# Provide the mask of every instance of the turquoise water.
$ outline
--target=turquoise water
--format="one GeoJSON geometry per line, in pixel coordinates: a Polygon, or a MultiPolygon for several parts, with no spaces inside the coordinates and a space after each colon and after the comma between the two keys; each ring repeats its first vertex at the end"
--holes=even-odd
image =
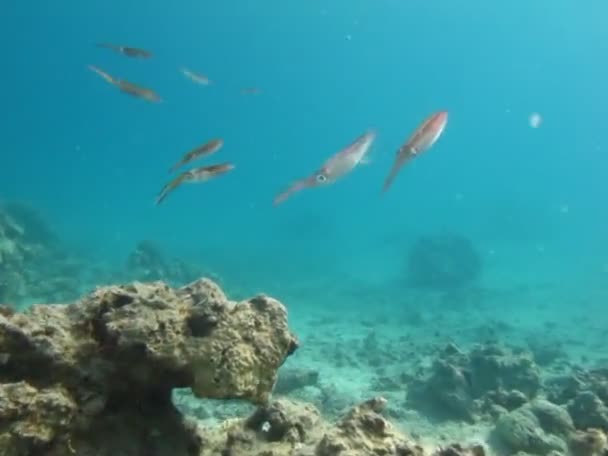
{"type": "MultiPolygon", "coordinates": [[[[604,1],[376,0],[157,1],[37,2],[8,0],[0,9],[1,92],[0,239],[0,302],[23,308],[34,302],[70,302],[99,285],[162,278],[177,286],[204,274],[218,281],[229,297],[239,301],[261,291],[276,297],[288,307],[289,324],[302,343],[281,369],[313,369],[315,381],[288,394],[313,404],[327,417],[338,417],[345,408],[377,394],[389,398],[391,420],[438,443],[445,439],[490,441],[496,416],[463,425],[458,419],[440,423],[406,402],[421,378],[432,376],[441,350],[452,341],[469,354],[476,343],[496,342],[516,348],[500,360],[517,359],[519,369],[538,368],[539,397],[551,397],[550,377],[578,375],[581,370],[606,365],[608,278],[607,192],[608,170],[605,112],[608,105],[608,5],[604,1]],[[6,262],[4,202],[26,202],[44,221],[19,220],[44,243],[41,229],[48,225],[61,241],[60,259],[34,255],[24,264],[6,262]],[[370,128],[378,131],[369,159],[333,185],[301,191],[278,207],[272,200],[293,181],[311,175],[323,162],[370,128]],[[224,148],[195,166],[231,162],[235,170],[207,183],[179,187],[158,207],[154,199],[170,177],[168,170],[184,153],[213,138],[223,138],[224,148]],[[403,168],[388,193],[380,193],[399,147],[430,114],[448,110],[448,125],[435,145],[403,168]],[[127,96],[86,68],[89,64],[158,92],[163,102],[155,104],[127,96]],[[166,275],[131,269],[139,242],[158,249],[165,262],[182,262],[166,275]],[[416,286],[411,277],[432,282],[445,271],[455,275],[478,267],[478,275],[456,286],[416,286]],[[155,54],[149,59],[133,59],[96,46],[100,41],[143,48],[155,54]],[[213,82],[207,86],[195,84],[179,72],[184,67],[204,74],[213,82]],[[458,245],[433,249],[447,237],[458,245]],[[246,87],[259,88],[260,94],[242,94],[246,87]],[[540,125],[530,125],[533,115],[540,115],[540,125]]],[[[178,406],[212,423],[251,412],[241,404],[200,402],[183,390],[178,406]]],[[[493,374],[500,390],[508,373],[493,374]]]]}
{"type": "MultiPolygon", "coordinates": [[[[470,238],[484,258],[484,287],[567,282],[573,289],[580,279],[581,299],[591,282],[602,288],[608,266],[605,190],[608,168],[605,121],[608,31],[602,24],[608,9],[601,1],[579,3],[447,1],[393,1],[137,2],[63,2],[46,5],[14,1],[3,7],[0,47],[3,55],[1,196],[7,200],[26,200],[45,214],[60,236],[90,259],[120,265],[139,240],[151,238],[177,257],[202,262],[244,293],[262,290],[277,294],[303,314],[315,306],[314,292],[299,300],[292,288],[323,289],[324,283],[371,284],[398,295],[407,247],[420,236],[449,230],[470,238]],[[307,175],[369,127],[379,131],[368,163],[334,185],[300,192],[282,206],[272,207],[273,197],[293,180],[307,175]],[[154,197],[169,177],[166,169],[185,152],[213,137],[224,137],[225,148],[203,163],[230,161],[237,165],[235,171],[210,183],[177,189],[161,206],[154,206],[154,197]],[[398,147],[430,113],[444,109],[451,115],[444,134],[430,151],[404,168],[390,191],[381,197],[380,190],[398,147]],[[153,104],[124,95],[85,68],[89,64],[158,91],[164,102],[153,104]],[[142,47],[155,53],[150,60],[131,59],[94,45],[99,41],[142,47]],[[199,87],[179,74],[180,66],[205,73],[214,83],[199,87]],[[543,117],[539,128],[530,128],[529,116],[536,111],[543,117]],[[261,88],[258,96],[243,96],[240,90],[251,86],[261,88]]],[[[364,305],[350,299],[345,307],[364,305]]]]}

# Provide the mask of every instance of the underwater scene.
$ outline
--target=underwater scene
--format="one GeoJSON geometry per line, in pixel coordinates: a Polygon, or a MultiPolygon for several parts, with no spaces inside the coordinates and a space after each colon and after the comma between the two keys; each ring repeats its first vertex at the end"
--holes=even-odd
{"type": "Polygon", "coordinates": [[[608,103],[608,4],[602,1],[372,0],[75,1],[52,2],[7,1],[1,8],[2,98],[0,189],[0,456],[359,456],[608,455],[608,140],[605,122],[608,103]]]}

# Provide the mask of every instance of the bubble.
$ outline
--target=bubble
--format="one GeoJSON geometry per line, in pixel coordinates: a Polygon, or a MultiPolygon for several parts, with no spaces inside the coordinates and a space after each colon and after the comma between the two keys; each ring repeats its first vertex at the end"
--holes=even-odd
{"type": "Polygon", "coordinates": [[[352,39],[352,35],[348,34],[345,36],[345,38],[347,41],[351,41],[352,39]]]}
{"type": "Polygon", "coordinates": [[[529,123],[532,128],[539,128],[542,122],[542,118],[540,114],[535,112],[530,115],[529,119],[529,123]]]}

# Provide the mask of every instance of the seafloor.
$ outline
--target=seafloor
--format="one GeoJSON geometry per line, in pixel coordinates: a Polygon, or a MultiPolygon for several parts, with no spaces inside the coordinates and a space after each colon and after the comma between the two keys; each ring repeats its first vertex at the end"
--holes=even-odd
{"type": "Polygon", "coordinates": [[[279,275],[266,291],[274,297],[254,294],[256,277],[232,278],[226,272],[170,258],[153,242],[143,241],[134,247],[119,270],[101,266],[67,249],[31,207],[13,202],[0,208],[0,363],[0,454],[13,455],[288,455],[365,455],[456,454],[608,455],[608,353],[605,348],[608,337],[606,271],[587,269],[578,277],[544,251],[510,245],[504,249],[453,241],[459,247],[443,253],[428,246],[445,245],[445,240],[420,242],[415,264],[427,262],[417,285],[388,286],[372,274],[284,282],[279,275]],[[516,270],[503,252],[526,259],[525,269],[516,270]],[[431,271],[435,261],[450,265],[453,275],[431,271]],[[33,302],[73,304],[30,306],[33,302]],[[483,278],[475,278],[483,264],[483,278]]]}

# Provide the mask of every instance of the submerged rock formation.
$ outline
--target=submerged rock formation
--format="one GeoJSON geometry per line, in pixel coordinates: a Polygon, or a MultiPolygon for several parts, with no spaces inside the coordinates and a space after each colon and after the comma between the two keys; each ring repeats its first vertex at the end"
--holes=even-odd
{"type": "Polygon", "coordinates": [[[195,425],[185,422],[171,402],[171,389],[190,387],[196,396],[221,399],[240,398],[259,404],[266,403],[276,380],[278,368],[298,346],[296,338],[288,329],[286,309],[279,302],[263,294],[239,303],[230,302],[217,285],[208,280],[201,280],[175,290],[160,282],[100,288],[73,305],[34,306],[25,313],[15,313],[4,307],[0,315],[0,453],[7,456],[43,454],[48,456],[83,455],[150,454],[197,455],[202,451],[203,441],[195,425]]]}
{"type": "Polygon", "coordinates": [[[574,426],[571,419],[566,410],[545,400],[538,400],[524,406],[500,417],[497,423],[495,431],[496,436],[507,448],[514,452],[521,451],[539,455],[549,454],[553,451],[563,453],[567,451],[567,443],[570,436],[574,431],[574,426]]]}
{"type": "Polygon", "coordinates": [[[608,431],[608,368],[596,368],[588,371],[578,370],[568,375],[551,379],[548,383],[548,398],[556,403],[561,404],[567,407],[578,429],[597,428],[608,431]]]}
{"type": "Polygon", "coordinates": [[[376,397],[354,407],[335,423],[331,424],[321,419],[318,411],[312,405],[281,399],[261,407],[248,418],[230,421],[220,428],[206,435],[206,447],[201,456],[229,455],[234,456],[364,456],[371,455],[398,456],[421,456],[425,455],[448,456],[483,456],[485,452],[482,446],[464,447],[457,444],[437,449],[426,449],[398,430],[382,415],[387,401],[381,397],[376,397]]]}
{"type": "Polygon", "coordinates": [[[144,240],[137,243],[136,247],[128,256],[125,266],[125,272],[126,276],[133,280],[147,282],[161,280],[176,287],[190,282],[201,276],[202,268],[196,266],[177,259],[169,258],[164,254],[162,250],[155,242],[148,240],[144,240]]]}
{"type": "Polygon", "coordinates": [[[474,283],[480,275],[482,270],[481,257],[470,240],[463,236],[443,234],[420,238],[409,251],[407,259],[407,275],[408,281],[412,286],[440,291],[448,291],[468,286],[474,283]]]}
{"type": "Polygon", "coordinates": [[[37,211],[29,206],[21,203],[12,202],[0,204],[0,303],[20,304],[25,298],[34,298],[49,302],[66,299],[76,299],[79,294],[79,276],[82,268],[80,262],[66,255],[57,238],[37,211]]]}
{"type": "Polygon", "coordinates": [[[539,369],[532,360],[531,353],[517,353],[495,344],[478,345],[467,354],[454,345],[449,343],[442,351],[427,375],[413,380],[408,392],[408,403],[415,408],[422,410],[435,417],[445,419],[461,419],[473,421],[484,415],[497,415],[517,408],[536,396],[541,387],[541,378],[539,369]]]}
{"type": "Polygon", "coordinates": [[[29,281],[27,276],[29,264],[38,256],[44,252],[45,248],[42,241],[37,242],[28,235],[27,230],[9,211],[8,207],[0,205],[0,302],[13,302],[24,296],[29,281]]]}

